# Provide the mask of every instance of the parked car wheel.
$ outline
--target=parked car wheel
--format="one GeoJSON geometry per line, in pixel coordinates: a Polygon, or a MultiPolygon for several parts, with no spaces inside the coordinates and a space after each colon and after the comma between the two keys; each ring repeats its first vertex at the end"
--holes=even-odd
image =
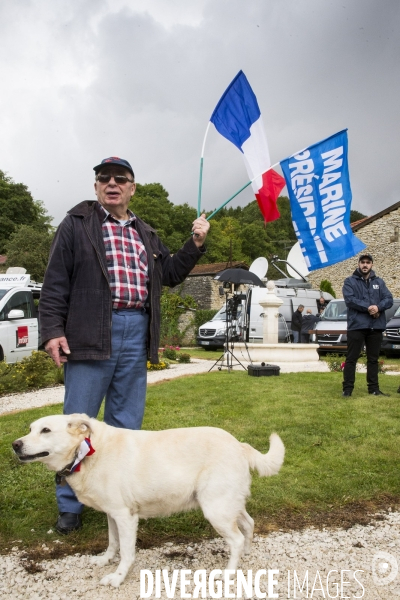
{"type": "Polygon", "coordinates": [[[386,358],[398,358],[400,355],[398,353],[394,353],[389,351],[384,351],[384,356],[385,354],[386,358]]]}

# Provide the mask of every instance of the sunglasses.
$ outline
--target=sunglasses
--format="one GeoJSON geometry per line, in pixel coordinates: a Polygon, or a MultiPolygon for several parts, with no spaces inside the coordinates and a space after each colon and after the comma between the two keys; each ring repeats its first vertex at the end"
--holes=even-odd
{"type": "Polygon", "coordinates": [[[112,179],[110,178],[114,178],[114,180],[117,185],[121,185],[125,184],[129,182],[133,183],[133,179],[128,178],[127,176],[121,175],[101,174],[101,173],[96,176],[96,180],[100,182],[101,183],[107,183],[112,179]]]}

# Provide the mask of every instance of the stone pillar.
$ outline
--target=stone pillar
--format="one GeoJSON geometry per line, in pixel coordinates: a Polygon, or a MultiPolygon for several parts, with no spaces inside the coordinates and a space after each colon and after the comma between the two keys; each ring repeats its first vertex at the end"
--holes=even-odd
{"type": "Polygon", "coordinates": [[[278,344],[278,328],[280,307],[283,303],[283,300],[279,298],[275,295],[275,285],[273,281],[268,281],[266,294],[263,300],[260,304],[263,308],[264,313],[263,316],[263,344],[278,344]]]}

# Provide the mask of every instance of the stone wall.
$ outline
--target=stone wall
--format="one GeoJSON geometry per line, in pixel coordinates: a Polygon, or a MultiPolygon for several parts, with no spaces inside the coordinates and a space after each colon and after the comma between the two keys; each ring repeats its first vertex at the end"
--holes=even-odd
{"type": "Polygon", "coordinates": [[[182,345],[187,346],[196,345],[196,334],[194,322],[194,318],[195,312],[188,310],[179,316],[178,322],[179,330],[185,334],[182,340],[182,345]]]}
{"type": "Polygon", "coordinates": [[[198,304],[198,309],[214,309],[219,310],[225,301],[224,296],[219,296],[219,287],[221,284],[217,281],[213,279],[213,276],[208,276],[203,276],[189,277],[180,285],[172,288],[171,292],[176,293],[180,293],[183,297],[189,295],[193,297],[198,304]]]}
{"type": "MultiPolygon", "coordinates": [[[[399,235],[400,223],[400,207],[357,230],[354,234],[367,245],[365,252],[371,253],[374,260],[373,268],[377,275],[384,279],[387,286],[392,293],[394,297],[400,297],[400,288],[399,255],[400,245],[399,235]]],[[[342,297],[342,287],[345,278],[352,274],[356,267],[358,260],[356,256],[350,259],[322,269],[314,271],[308,276],[309,281],[313,284],[313,288],[318,289],[322,280],[326,279],[330,281],[338,298],[342,297]]]]}

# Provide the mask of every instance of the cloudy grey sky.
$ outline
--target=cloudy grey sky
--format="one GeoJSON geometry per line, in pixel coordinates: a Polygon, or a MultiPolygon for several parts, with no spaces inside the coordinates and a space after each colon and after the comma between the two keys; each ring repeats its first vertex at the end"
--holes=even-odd
{"type": "MultiPolygon", "coordinates": [[[[265,126],[273,163],[344,128],[349,128],[349,162],[354,208],[370,215],[400,200],[398,170],[400,149],[399,113],[400,63],[400,3],[396,0],[176,0],[5,0],[0,3],[0,169],[29,187],[35,199],[43,200],[56,225],[70,207],[82,200],[93,198],[93,166],[107,156],[118,155],[130,160],[139,183],[162,182],[174,203],[197,203],[200,152],[207,123],[223,91],[241,68],[245,73],[257,97],[265,126]]],[[[208,210],[221,204],[248,180],[241,153],[211,127],[205,150],[203,205],[208,210]]],[[[248,189],[235,202],[245,206],[253,197],[248,189]]]]}

